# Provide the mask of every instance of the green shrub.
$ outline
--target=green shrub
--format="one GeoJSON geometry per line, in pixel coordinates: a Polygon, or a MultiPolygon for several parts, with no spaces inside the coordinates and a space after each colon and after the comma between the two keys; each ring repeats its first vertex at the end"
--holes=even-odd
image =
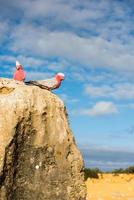
{"type": "Polygon", "coordinates": [[[89,178],[94,178],[98,179],[99,178],[98,173],[102,173],[101,170],[100,170],[97,168],[85,168],[84,171],[85,180],[87,180],[89,178]]]}
{"type": "Polygon", "coordinates": [[[124,173],[124,169],[122,168],[118,168],[120,169],[116,169],[111,172],[115,175],[122,173],[124,173]]]}
{"type": "Polygon", "coordinates": [[[115,175],[123,173],[129,173],[127,174],[132,173],[134,173],[134,166],[131,166],[125,169],[120,168],[118,169],[113,170],[112,173],[115,175]]]}
{"type": "Polygon", "coordinates": [[[126,174],[127,173],[134,173],[134,166],[131,166],[129,167],[124,170],[126,174]]]}

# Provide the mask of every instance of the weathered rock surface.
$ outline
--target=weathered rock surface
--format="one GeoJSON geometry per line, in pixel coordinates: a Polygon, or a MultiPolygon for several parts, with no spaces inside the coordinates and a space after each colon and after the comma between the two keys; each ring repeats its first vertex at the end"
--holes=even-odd
{"type": "Polygon", "coordinates": [[[83,179],[83,160],[81,155],[76,146],[71,130],[70,130],[65,107],[62,101],[57,96],[46,90],[43,90],[35,86],[29,86],[7,79],[2,79],[0,82],[0,200],[76,200],[86,200],[86,194],[85,185],[83,179]]]}

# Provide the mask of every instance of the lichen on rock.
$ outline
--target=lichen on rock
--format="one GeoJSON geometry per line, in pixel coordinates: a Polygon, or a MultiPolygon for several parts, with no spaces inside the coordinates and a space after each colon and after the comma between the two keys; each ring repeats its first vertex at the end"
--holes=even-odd
{"type": "Polygon", "coordinates": [[[2,79],[0,82],[0,154],[0,200],[44,200],[86,200],[86,192],[83,173],[83,158],[75,143],[75,139],[69,126],[66,109],[63,102],[54,94],[49,91],[41,89],[35,86],[28,86],[12,80],[6,79],[2,79]]]}

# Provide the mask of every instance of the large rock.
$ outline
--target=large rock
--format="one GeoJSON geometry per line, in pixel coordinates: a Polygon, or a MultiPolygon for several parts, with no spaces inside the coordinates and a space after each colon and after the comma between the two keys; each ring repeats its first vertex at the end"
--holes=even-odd
{"type": "Polygon", "coordinates": [[[83,160],[81,155],[76,146],[74,138],[69,126],[66,109],[62,101],[57,96],[50,92],[39,88],[35,86],[27,86],[19,82],[7,79],[1,79],[0,82],[0,199],[3,200],[75,200],[86,200],[86,192],[83,177],[83,160]]]}

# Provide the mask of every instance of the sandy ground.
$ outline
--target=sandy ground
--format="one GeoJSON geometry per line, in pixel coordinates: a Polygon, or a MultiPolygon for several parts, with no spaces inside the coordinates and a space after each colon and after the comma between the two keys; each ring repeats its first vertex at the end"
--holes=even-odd
{"type": "Polygon", "coordinates": [[[98,179],[88,179],[86,182],[88,194],[88,199],[91,200],[134,200],[134,175],[120,174],[117,176],[110,174],[104,174],[101,176],[103,177],[99,176],[100,178],[98,179]]]}

